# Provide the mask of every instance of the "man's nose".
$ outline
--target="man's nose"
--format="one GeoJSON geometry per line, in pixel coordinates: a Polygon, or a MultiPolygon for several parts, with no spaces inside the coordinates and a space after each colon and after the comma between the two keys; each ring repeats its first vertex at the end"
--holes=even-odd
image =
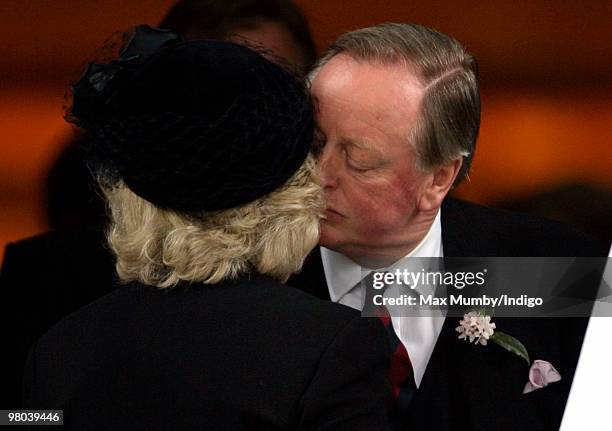
{"type": "Polygon", "coordinates": [[[321,151],[319,157],[320,176],[321,184],[323,188],[333,188],[337,186],[337,178],[338,172],[337,159],[334,155],[330,145],[326,145],[321,151]]]}

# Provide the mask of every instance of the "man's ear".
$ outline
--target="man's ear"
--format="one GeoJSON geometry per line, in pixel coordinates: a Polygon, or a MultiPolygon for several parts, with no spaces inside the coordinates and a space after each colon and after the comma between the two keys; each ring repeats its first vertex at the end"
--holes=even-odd
{"type": "Polygon", "coordinates": [[[443,200],[451,188],[462,166],[462,158],[452,160],[452,161],[446,164],[435,167],[430,174],[431,176],[431,182],[428,184],[420,198],[419,203],[419,210],[426,212],[436,210],[441,206],[443,200]]]}

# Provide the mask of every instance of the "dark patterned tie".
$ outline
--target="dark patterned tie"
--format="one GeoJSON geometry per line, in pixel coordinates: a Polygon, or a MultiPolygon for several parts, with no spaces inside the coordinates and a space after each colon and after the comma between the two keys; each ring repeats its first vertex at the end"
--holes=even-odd
{"type": "MultiPolygon", "coordinates": [[[[407,351],[395,332],[389,312],[385,306],[377,306],[370,310],[383,322],[387,331],[391,352],[391,361],[389,371],[389,378],[392,388],[392,395],[389,405],[389,418],[392,425],[399,425],[405,420],[410,404],[416,393],[417,389],[412,365],[407,351]]],[[[365,290],[362,310],[365,304],[373,304],[372,297],[374,289],[372,289],[372,279],[375,272],[373,271],[359,282],[365,290]]]]}
{"type": "Polygon", "coordinates": [[[384,325],[387,330],[392,354],[391,362],[389,372],[389,378],[392,388],[392,396],[389,414],[391,421],[396,423],[401,422],[401,418],[405,418],[410,404],[415,395],[417,390],[412,365],[406,349],[396,334],[387,310],[383,307],[385,314],[379,316],[384,325]]]}

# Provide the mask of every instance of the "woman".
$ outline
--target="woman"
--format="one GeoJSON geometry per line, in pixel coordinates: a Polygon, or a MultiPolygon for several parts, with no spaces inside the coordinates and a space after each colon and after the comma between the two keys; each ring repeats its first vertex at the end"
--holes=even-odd
{"type": "Polygon", "coordinates": [[[303,259],[318,241],[319,189],[313,179],[313,161],[309,153],[313,130],[313,115],[309,97],[298,79],[248,48],[225,42],[203,41],[182,42],[173,33],[138,26],[118,59],[104,64],[92,63],[74,88],[69,118],[87,131],[91,142],[85,153],[107,199],[112,221],[108,234],[109,244],[116,256],[116,269],[124,286],[62,320],[32,347],[25,372],[24,395],[26,408],[64,409],[64,425],[71,429],[368,429],[386,429],[385,405],[386,333],[377,320],[361,319],[357,312],[339,305],[320,301],[280,283],[300,269],[303,259]]]}

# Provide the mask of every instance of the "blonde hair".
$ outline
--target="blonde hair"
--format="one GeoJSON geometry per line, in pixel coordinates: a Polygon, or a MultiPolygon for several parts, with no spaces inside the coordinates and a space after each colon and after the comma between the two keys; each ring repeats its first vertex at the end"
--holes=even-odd
{"type": "Polygon", "coordinates": [[[190,215],[159,208],[132,192],[125,184],[119,183],[112,187],[102,186],[107,199],[111,215],[111,222],[107,235],[110,246],[116,256],[116,270],[122,282],[137,281],[162,288],[172,287],[182,280],[206,283],[216,283],[229,278],[235,278],[252,270],[285,281],[292,274],[300,270],[304,259],[317,243],[319,236],[319,220],[321,216],[321,193],[316,177],[314,160],[310,155],[303,165],[284,186],[264,197],[240,207],[197,215],[190,215]]]}

